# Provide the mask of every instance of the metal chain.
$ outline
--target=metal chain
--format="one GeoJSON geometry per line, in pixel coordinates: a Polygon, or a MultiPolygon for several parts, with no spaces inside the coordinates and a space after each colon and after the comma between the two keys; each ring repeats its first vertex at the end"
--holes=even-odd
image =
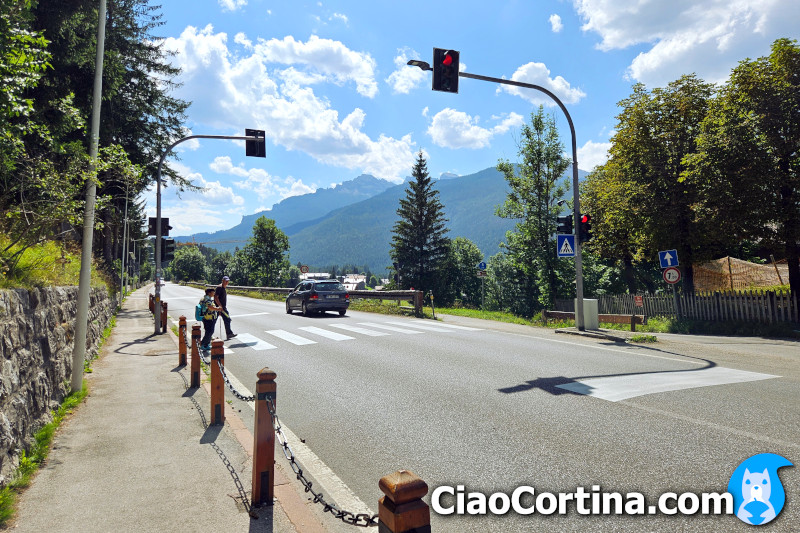
{"type": "Polygon", "coordinates": [[[272,418],[273,426],[280,445],[286,458],[290,463],[292,469],[296,475],[297,479],[303,484],[305,492],[310,492],[313,496],[313,502],[322,504],[324,512],[329,512],[337,518],[348,524],[364,527],[378,526],[378,514],[370,515],[366,513],[353,513],[349,511],[340,509],[334,504],[328,503],[320,492],[316,492],[312,487],[312,482],[308,481],[305,477],[302,470],[297,462],[294,454],[289,445],[285,436],[282,431],[282,427],[279,419],[275,411],[274,403],[271,398],[266,398],[266,404],[272,418]]]}
{"type": "Polygon", "coordinates": [[[239,399],[243,401],[248,402],[255,401],[255,396],[245,396],[235,389],[227,376],[225,371],[224,366],[218,359],[217,362],[225,383],[234,395],[239,399]]]}

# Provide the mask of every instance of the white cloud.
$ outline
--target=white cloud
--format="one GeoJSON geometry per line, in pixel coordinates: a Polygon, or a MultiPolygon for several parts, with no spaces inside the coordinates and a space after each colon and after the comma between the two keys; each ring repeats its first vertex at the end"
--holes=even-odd
{"type": "Polygon", "coordinates": [[[235,167],[232,163],[230,156],[219,156],[209,165],[212,170],[221,174],[230,174],[239,177],[246,177],[250,173],[242,166],[235,167]]]}
{"type": "MultiPolygon", "coordinates": [[[[226,33],[216,33],[210,25],[202,29],[187,27],[179,38],[168,38],[164,47],[177,53],[171,60],[183,70],[179,80],[184,85],[177,90],[177,96],[192,102],[192,121],[226,131],[238,131],[243,123],[256,128],[263,124],[270,124],[265,130],[268,140],[290,151],[299,150],[325,164],[358,170],[399,183],[413,164],[415,147],[409,134],[398,139],[383,135],[373,139],[362,130],[367,116],[361,108],[353,108],[341,119],[338,110],[333,109],[330,101],[315,94],[313,85],[326,84],[344,85],[353,83],[358,94],[372,98],[378,91],[374,75],[375,61],[368,55],[350,50],[341,43],[313,36],[306,42],[297,41],[290,36],[280,40],[259,40],[246,54],[234,55],[228,49],[226,33]]],[[[247,37],[239,35],[236,42],[244,43],[247,37]]]]}
{"type": "Polygon", "coordinates": [[[218,0],[219,5],[223,8],[223,11],[235,11],[241,7],[247,6],[247,0],[218,0]]]}
{"type": "Polygon", "coordinates": [[[398,49],[398,55],[395,57],[394,62],[396,69],[385,81],[392,86],[394,92],[398,93],[407,94],[428,79],[428,75],[426,71],[421,70],[419,67],[406,65],[410,59],[415,59],[420,57],[417,52],[408,48],[398,49]]]}
{"type": "Polygon", "coordinates": [[[582,147],[578,147],[577,152],[578,165],[581,170],[591,171],[595,166],[603,164],[608,160],[608,151],[611,147],[611,143],[599,143],[588,140],[582,147]]]}
{"type": "Polygon", "coordinates": [[[601,38],[598,48],[605,51],[627,48],[636,45],[645,45],[648,49],[637,56],[629,67],[628,76],[651,86],[663,86],[685,74],[694,72],[707,81],[716,82],[725,80],[734,66],[741,60],[768,54],[771,43],[779,37],[797,36],[797,29],[800,25],[800,3],[794,0],[676,0],[669,2],[640,2],[609,0],[573,0],[574,6],[584,21],[583,30],[597,33],[601,38]]]}
{"type": "MultiPolygon", "coordinates": [[[[573,87],[560,75],[550,79],[550,70],[542,63],[531,62],[519,67],[512,76],[511,80],[540,86],[552,92],[565,104],[573,104],[578,102],[587,95],[581,90],[573,87]]],[[[550,107],[557,105],[549,96],[537,90],[522,88],[503,84],[498,89],[521,97],[537,105],[544,105],[550,107]]]]}
{"type": "Polygon", "coordinates": [[[509,129],[523,124],[523,116],[512,112],[504,118],[500,117],[492,117],[498,119],[502,118],[501,122],[492,128],[484,128],[478,125],[479,117],[471,117],[466,113],[447,108],[434,115],[427,132],[436,145],[449,148],[461,148],[480,149],[489,145],[491,138],[499,134],[506,133],[509,129]]]}
{"type": "Polygon", "coordinates": [[[339,20],[343,22],[346,26],[348,24],[349,20],[347,16],[343,14],[339,13],[334,13],[331,18],[331,20],[339,20]]]}
{"type": "Polygon", "coordinates": [[[549,18],[549,23],[550,21],[552,31],[555,33],[560,33],[563,28],[563,24],[560,16],[556,14],[552,14],[549,18]]]}
{"type": "Polygon", "coordinates": [[[317,189],[316,185],[306,185],[300,180],[290,177],[283,179],[269,174],[266,170],[259,168],[246,169],[243,164],[237,166],[233,165],[231,158],[227,156],[221,156],[215,158],[209,167],[216,173],[230,175],[240,179],[233,184],[238,188],[254,192],[261,202],[269,200],[276,202],[290,196],[312,193],[317,189]]]}

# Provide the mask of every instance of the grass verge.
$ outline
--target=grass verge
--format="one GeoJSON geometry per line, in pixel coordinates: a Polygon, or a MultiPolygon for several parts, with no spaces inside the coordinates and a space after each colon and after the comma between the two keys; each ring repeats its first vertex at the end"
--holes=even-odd
{"type": "Polygon", "coordinates": [[[65,417],[71,413],[85,398],[89,391],[85,380],[81,390],[72,393],[66,397],[59,408],[53,412],[53,420],[40,429],[34,436],[34,441],[30,448],[22,453],[19,460],[19,467],[12,477],[12,481],[0,491],[0,527],[4,527],[8,521],[14,516],[16,500],[19,493],[30,485],[32,477],[46,460],[56,431],[65,417]]]}

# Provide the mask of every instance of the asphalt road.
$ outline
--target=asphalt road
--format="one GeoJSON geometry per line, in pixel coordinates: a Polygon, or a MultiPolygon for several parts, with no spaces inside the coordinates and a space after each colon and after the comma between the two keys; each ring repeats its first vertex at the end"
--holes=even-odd
{"type": "MultiPolygon", "coordinates": [[[[796,463],[800,460],[800,344],[786,341],[664,335],[657,344],[634,346],[556,334],[551,330],[445,316],[443,322],[356,312],[307,317],[286,314],[283,303],[229,296],[229,307],[239,337],[226,343],[225,369],[252,390],[258,370],[266,366],[278,373],[278,412],[282,422],[359,498],[375,512],[379,496],[378,478],[399,469],[413,470],[431,487],[464,485],[466,492],[511,493],[517,486],[533,486],[537,492],[575,492],[577,487],[646,495],[650,505],[664,492],[725,492],[734,469],[750,456],[769,451],[796,463]]],[[[440,516],[432,512],[433,532],[601,531],[735,531],[749,528],[733,516],[581,516],[573,510],[565,515],[440,516]]],[[[780,470],[788,505],[772,526],[774,531],[800,531],[800,475],[795,467],[780,470]]],[[[201,296],[200,290],[168,284],[161,293],[174,319],[183,314],[192,322],[193,308],[201,296]]]]}

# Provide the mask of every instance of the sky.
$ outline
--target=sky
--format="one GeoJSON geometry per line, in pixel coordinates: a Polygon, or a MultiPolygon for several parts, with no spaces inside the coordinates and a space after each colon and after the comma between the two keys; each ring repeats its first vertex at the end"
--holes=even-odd
{"type": "MultiPolygon", "coordinates": [[[[160,8],[164,24],[154,32],[182,72],[173,95],[192,103],[187,113],[186,135],[243,135],[246,128],[265,130],[266,158],[246,157],[243,141],[190,140],[180,144],[170,164],[203,191],[178,195],[171,185],[162,190],[162,217],[169,217],[172,237],[227,229],[238,224],[242,216],[268,210],[284,198],[328,188],[366,173],[399,184],[410,174],[418,151],[424,152],[429,173],[436,179],[444,173],[467,175],[496,165],[499,160],[518,161],[520,129],[541,106],[554,117],[567,155],[571,157],[572,136],[563,111],[543,92],[461,77],[458,94],[431,91],[431,73],[406,64],[411,58],[432,62],[433,47],[460,51],[461,72],[526,82],[547,88],[563,102],[575,124],[578,168],[588,171],[605,161],[619,110],[617,103],[629,96],[635,82],[656,89],[692,72],[708,82],[723,83],[739,61],[769,55],[771,44],[778,38],[800,39],[800,3],[796,0],[516,0],[368,1],[168,0],[160,8]]],[[[152,188],[146,195],[149,216],[156,216],[156,195],[152,188]]]]}

